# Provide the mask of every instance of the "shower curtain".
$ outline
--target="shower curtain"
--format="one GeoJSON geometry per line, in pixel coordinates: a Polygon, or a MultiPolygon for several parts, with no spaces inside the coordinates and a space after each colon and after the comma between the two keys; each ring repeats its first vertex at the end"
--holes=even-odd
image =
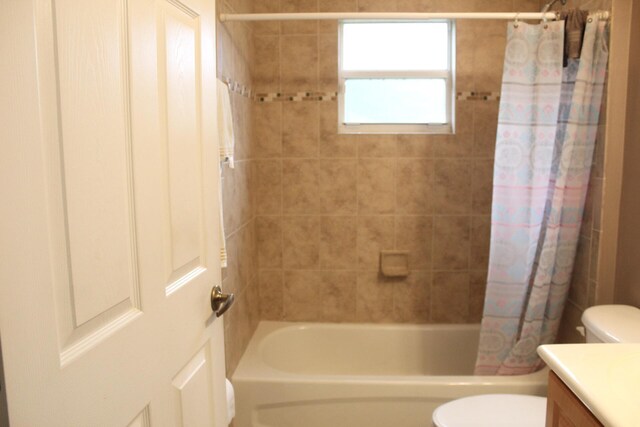
{"type": "Polygon", "coordinates": [[[475,375],[515,375],[533,372],[543,366],[535,351],[538,345],[552,343],[556,337],[570,283],[591,166],[608,56],[605,34],[605,21],[597,14],[591,14],[586,25],[580,59],[568,59],[567,66],[563,68],[564,25],[562,21],[530,25],[523,23],[509,23],[496,144],[492,211],[491,244],[487,287],[475,375]]]}

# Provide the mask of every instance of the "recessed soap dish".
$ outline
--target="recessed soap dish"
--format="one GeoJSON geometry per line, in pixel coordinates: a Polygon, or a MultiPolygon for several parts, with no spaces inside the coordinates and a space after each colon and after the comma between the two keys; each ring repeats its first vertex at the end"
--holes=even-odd
{"type": "Polygon", "coordinates": [[[409,275],[408,251],[386,250],[380,251],[380,269],[383,276],[390,277],[405,277],[409,275]]]}

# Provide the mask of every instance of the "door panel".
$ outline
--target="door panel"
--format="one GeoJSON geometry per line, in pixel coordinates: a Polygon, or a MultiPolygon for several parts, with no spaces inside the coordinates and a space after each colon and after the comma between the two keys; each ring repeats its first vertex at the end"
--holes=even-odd
{"type": "Polygon", "coordinates": [[[161,22],[159,28],[159,54],[160,74],[165,83],[161,90],[160,103],[163,107],[162,128],[165,132],[164,136],[166,161],[167,201],[168,207],[167,216],[168,220],[166,241],[169,242],[165,250],[167,261],[167,294],[172,293],[204,270],[204,245],[201,239],[203,232],[201,195],[202,191],[202,170],[200,164],[202,141],[200,101],[197,96],[201,91],[197,72],[200,68],[199,16],[182,3],[175,1],[162,1],[161,6],[161,22]]]}
{"type": "Polygon", "coordinates": [[[2,116],[8,118],[0,148],[0,184],[5,200],[0,206],[1,274],[0,324],[10,419],[15,426],[123,425],[142,426],[205,425],[219,427],[225,425],[224,351],[222,319],[215,319],[209,304],[210,287],[220,282],[218,199],[219,170],[216,130],[215,51],[215,1],[196,0],[98,0],[89,2],[39,0],[1,2],[0,23],[7,33],[0,41],[2,57],[15,59],[9,73],[0,79],[1,88],[15,103],[0,105],[2,116]]]}
{"type": "Polygon", "coordinates": [[[136,246],[133,212],[133,190],[131,160],[131,144],[128,48],[126,2],[106,0],[86,2],[63,0],[54,2],[54,57],[58,79],[58,94],[60,133],[58,140],[61,149],[62,193],[65,214],[70,292],[75,328],[130,298],[132,289],[137,288],[135,250],[136,246]]]}
{"type": "Polygon", "coordinates": [[[172,385],[178,390],[179,396],[179,400],[178,405],[180,409],[181,419],[174,425],[191,426],[202,426],[204,427],[213,425],[213,415],[210,411],[211,406],[206,403],[213,400],[213,395],[209,380],[211,375],[211,357],[208,350],[208,345],[198,351],[195,355],[179,373],[173,378],[172,385]]]}
{"type": "Polygon", "coordinates": [[[45,158],[48,166],[48,187],[51,234],[56,314],[61,365],[65,365],[135,318],[140,310],[140,287],[137,266],[136,225],[134,215],[134,200],[132,155],[127,28],[128,12],[124,3],[103,0],[89,4],[66,1],[56,2],[50,13],[55,19],[47,29],[51,31],[50,53],[40,49],[40,57],[51,67],[43,67],[40,85],[49,89],[52,99],[44,98],[41,107],[50,106],[52,115],[43,122],[52,138],[47,142],[45,158]],[[93,18],[97,10],[103,19],[93,18]]]}

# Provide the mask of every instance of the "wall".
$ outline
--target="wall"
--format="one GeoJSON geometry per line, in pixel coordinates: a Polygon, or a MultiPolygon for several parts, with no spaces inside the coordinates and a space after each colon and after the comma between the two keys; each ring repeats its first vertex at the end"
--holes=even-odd
{"type": "MultiPolygon", "coordinates": [[[[233,372],[259,320],[256,216],[255,218],[254,176],[255,160],[253,156],[251,133],[251,99],[247,93],[251,91],[251,27],[245,23],[218,23],[217,29],[217,76],[224,81],[229,79],[234,83],[231,98],[236,143],[235,152],[235,168],[231,169],[228,165],[222,166],[224,219],[228,257],[228,268],[223,269],[222,289],[226,292],[236,293],[236,302],[224,317],[227,373],[233,372]]],[[[233,13],[250,12],[248,0],[217,1],[218,12],[233,13]]]]}
{"type": "Polygon", "coordinates": [[[631,3],[625,0],[592,0],[590,1],[574,1],[574,6],[589,10],[612,10],[610,33],[610,52],[607,84],[605,90],[596,140],[596,148],[590,185],[587,197],[584,216],[569,297],[564,313],[558,338],[558,342],[581,342],[585,339],[576,332],[576,327],[581,325],[581,315],[586,308],[595,305],[612,303],[616,280],[616,265],[625,256],[617,253],[619,230],[622,238],[628,232],[618,225],[621,216],[620,191],[622,184],[623,149],[625,137],[624,127],[627,95],[628,62],[630,57],[629,40],[631,3]]]}
{"type": "MultiPolygon", "coordinates": [[[[640,112],[640,83],[636,77],[640,74],[640,60],[636,54],[640,48],[640,27],[636,25],[631,27],[629,52],[634,52],[634,55],[630,55],[628,72],[629,80],[626,109],[626,127],[624,149],[624,161],[620,223],[620,235],[618,247],[618,256],[616,282],[615,302],[640,307],[640,202],[638,186],[640,182],[640,135],[640,123],[638,119],[640,112]]],[[[631,21],[637,23],[640,19],[640,6],[634,3],[631,21]]]]}
{"type": "MultiPolygon", "coordinates": [[[[506,30],[505,21],[459,21],[457,28],[457,92],[461,93],[456,107],[457,125],[456,135],[337,135],[337,122],[337,26],[336,22],[264,22],[253,25],[254,63],[252,68],[253,82],[258,98],[253,107],[253,130],[256,158],[257,197],[256,202],[261,311],[262,319],[355,322],[478,322],[481,316],[487,270],[493,160],[498,101],[472,98],[467,92],[498,93],[500,88],[506,30]],[[411,274],[404,280],[385,279],[378,274],[378,254],[381,249],[409,249],[411,274]]],[[[254,1],[254,12],[341,11],[539,11],[538,1],[510,1],[330,0],[254,1]]]]}

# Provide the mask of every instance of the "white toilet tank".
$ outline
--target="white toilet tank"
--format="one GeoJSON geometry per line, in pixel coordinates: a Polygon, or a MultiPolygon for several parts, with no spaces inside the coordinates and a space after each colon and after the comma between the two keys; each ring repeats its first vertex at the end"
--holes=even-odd
{"type": "Polygon", "coordinates": [[[623,305],[602,305],[591,307],[585,310],[582,316],[582,322],[585,327],[587,343],[640,343],[640,309],[631,306],[623,305]]]}

